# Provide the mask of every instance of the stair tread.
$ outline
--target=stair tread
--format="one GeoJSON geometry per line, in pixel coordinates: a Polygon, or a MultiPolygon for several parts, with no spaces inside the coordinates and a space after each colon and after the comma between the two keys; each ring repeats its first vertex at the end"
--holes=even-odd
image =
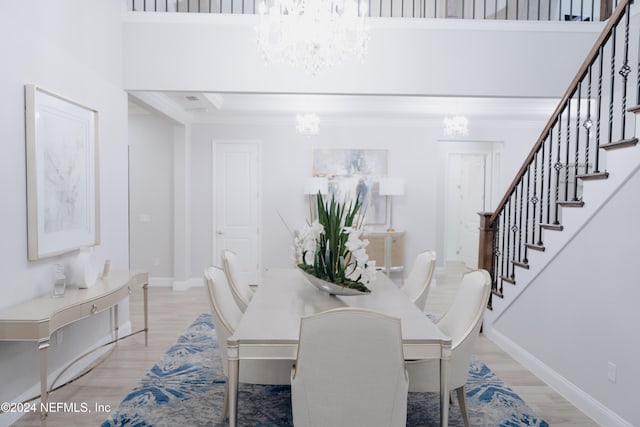
{"type": "Polygon", "coordinates": [[[545,251],[545,247],[542,245],[527,243],[525,246],[530,249],[538,251],[545,251]]]}
{"type": "Polygon", "coordinates": [[[528,263],[529,262],[524,262],[512,260],[513,261],[511,261],[513,265],[517,266],[522,268],[529,269],[530,267],[528,263]]]}
{"type": "Polygon", "coordinates": [[[638,142],[638,138],[632,138],[624,139],[606,144],[602,144],[601,143],[600,148],[607,150],[612,150],[622,148],[631,147],[635,146],[638,142]]]}
{"type": "Polygon", "coordinates": [[[596,172],[581,174],[576,175],[579,179],[586,180],[600,180],[609,178],[609,174],[606,170],[605,172],[596,172]]]}
{"type": "Polygon", "coordinates": [[[515,284],[516,282],[515,278],[513,278],[509,276],[500,276],[500,277],[502,280],[512,284],[515,284]]]}
{"type": "Polygon", "coordinates": [[[584,206],[584,202],[580,200],[576,201],[568,200],[564,200],[566,201],[558,201],[558,203],[560,206],[567,207],[582,207],[584,206]]]}
{"type": "Polygon", "coordinates": [[[563,225],[559,224],[553,224],[545,223],[541,223],[540,226],[541,228],[549,230],[558,231],[562,231],[563,229],[563,225]]]}

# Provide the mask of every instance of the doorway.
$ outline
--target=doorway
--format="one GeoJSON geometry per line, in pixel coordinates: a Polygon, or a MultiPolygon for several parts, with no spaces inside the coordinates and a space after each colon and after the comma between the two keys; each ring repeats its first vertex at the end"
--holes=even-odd
{"type": "Polygon", "coordinates": [[[232,250],[238,257],[242,277],[248,284],[259,284],[261,268],[261,246],[260,229],[261,207],[260,175],[261,167],[261,147],[259,142],[214,141],[213,162],[214,167],[213,178],[213,224],[214,236],[213,248],[214,264],[219,265],[223,250],[232,250]]]}
{"type": "Polygon", "coordinates": [[[495,204],[494,197],[495,193],[494,188],[498,170],[499,151],[493,143],[469,143],[469,145],[455,147],[446,154],[445,213],[445,250],[447,263],[454,262],[464,264],[468,269],[478,269],[479,221],[480,217],[477,213],[490,211],[495,204]]]}

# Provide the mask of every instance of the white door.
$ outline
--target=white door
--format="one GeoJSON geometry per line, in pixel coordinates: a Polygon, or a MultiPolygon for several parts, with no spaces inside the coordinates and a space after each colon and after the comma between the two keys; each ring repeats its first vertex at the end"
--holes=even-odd
{"type": "Polygon", "coordinates": [[[490,155],[470,153],[452,153],[448,155],[447,216],[447,260],[463,262],[469,268],[476,269],[478,258],[479,230],[479,217],[478,212],[484,211],[489,187],[487,171],[489,170],[487,163],[490,159],[490,155]]]}
{"type": "Polygon", "coordinates": [[[461,160],[461,177],[460,200],[459,225],[459,240],[460,260],[468,267],[474,269],[478,268],[479,222],[480,217],[478,213],[484,211],[485,189],[485,166],[486,156],[475,154],[463,154],[461,160]]]}
{"type": "Polygon", "coordinates": [[[260,253],[260,193],[259,189],[260,147],[257,142],[215,142],[213,151],[214,179],[214,209],[214,265],[221,265],[221,255],[224,250],[231,250],[237,254],[244,280],[251,284],[258,284],[261,270],[260,253]]]}

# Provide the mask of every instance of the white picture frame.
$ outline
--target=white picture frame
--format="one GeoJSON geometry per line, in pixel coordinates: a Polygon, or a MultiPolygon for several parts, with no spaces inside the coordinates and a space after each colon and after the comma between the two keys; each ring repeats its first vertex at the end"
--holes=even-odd
{"type": "Polygon", "coordinates": [[[98,115],[97,111],[28,83],[25,88],[27,193],[27,220],[28,260],[35,260],[58,255],[76,250],[83,246],[94,246],[100,243],[98,133],[98,115]]]}

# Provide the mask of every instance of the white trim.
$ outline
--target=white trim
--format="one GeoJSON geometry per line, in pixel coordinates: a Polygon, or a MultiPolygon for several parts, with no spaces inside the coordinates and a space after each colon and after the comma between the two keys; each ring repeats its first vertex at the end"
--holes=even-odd
{"type": "Polygon", "coordinates": [[[603,405],[590,395],[585,392],[514,342],[491,326],[484,329],[483,333],[493,342],[523,366],[552,388],[580,410],[600,425],[615,427],[634,427],[610,409],[603,405]]]}
{"type": "Polygon", "coordinates": [[[172,277],[149,277],[149,286],[152,287],[172,287],[174,282],[174,278],[172,277]]]}
{"type": "Polygon", "coordinates": [[[174,291],[185,291],[193,287],[204,287],[204,278],[191,278],[185,281],[173,281],[172,287],[174,291]]]}

